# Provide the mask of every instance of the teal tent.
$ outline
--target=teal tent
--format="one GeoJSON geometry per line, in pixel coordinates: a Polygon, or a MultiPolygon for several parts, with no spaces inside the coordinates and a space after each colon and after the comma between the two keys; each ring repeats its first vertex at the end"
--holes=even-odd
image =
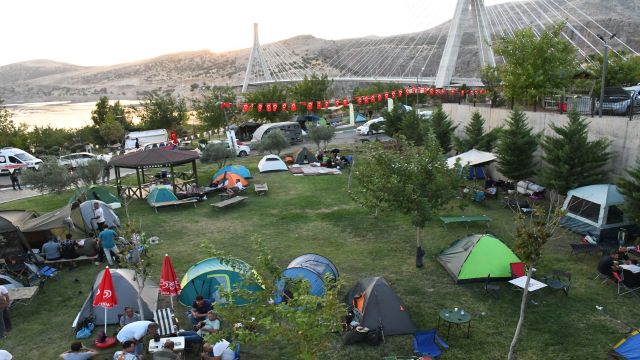
{"type": "Polygon", "coordinates": [[[234,173],[246,179],[248,179],[252,178],[252,176],[249,170],[245,167],[241,165],[230,165],[224,167],[217,172],[213,177],[213,179],[217,179],[218,177],[226,172],[229,172],[234,173]]]}
{"type": "Polygon", "coordinates": [[[152,191],[148,194],[146,199],[149,205],[154,206],[154,204],[160,204],[164,202],[172,202],[178,200],[174,193],[170,190],[166,188],[162,187],[156,187],[151,190],[152,191]]]}
{"type": "Polygon", "coordinates": [[[246,304],[247,300],[237,297],[230,300],[223,298],[219,291],[220,287],[227,291],[241,289],[251,291],[259,291],[262,289],[259,284],[259,280],[257,275],[248,264],[241,260],[234,259],[229,261],[224,262],[217,258],[210,258],[201,261],[192,266],[183,277],[181,281],[181,291],[178,299],[184,306],[190,306],[198,295],[211,299],[218,303],[231,302],[238,305],[246,304]]]}
{"type": "Polygon", "coordinates": [[[114,194],[117,193],[116,189],[106,186],[94,185],[90,185],[92,186],[82,188],[76,191],[72,197],[70,198],[68,203],[71,204],[77,201],[81,203],[90,200],[98,200],[103,202],[109,205],[112,209],[116,209],[121,207],[121,199],[114,194]]]}

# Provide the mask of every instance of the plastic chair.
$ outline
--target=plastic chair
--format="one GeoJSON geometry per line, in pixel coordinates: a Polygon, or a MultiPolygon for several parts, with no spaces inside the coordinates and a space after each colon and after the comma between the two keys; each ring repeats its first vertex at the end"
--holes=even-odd
{"type": "Polygon", "coordinates": [[[511,271],[512,279],[515,279],[526,275],[526,264],[523,262],[513,262],[515,263],[510,263],[510,267],[511,271]]]}
{"type": "Polygon", "coordinates": [[[430,356],[435,357],[439,356],[442,352],[440,348],[448,349],[449,347],[437,334],[437,329],[432,329],[427,331],[417,331],[414,336],[414,351],[417,355],[422,356],[426,355],[430,356]]]}

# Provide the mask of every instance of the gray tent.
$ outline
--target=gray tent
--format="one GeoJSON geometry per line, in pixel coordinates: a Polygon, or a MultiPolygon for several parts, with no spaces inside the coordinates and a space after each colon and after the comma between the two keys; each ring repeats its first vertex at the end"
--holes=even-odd
{"type": "Polygon", "coordinates": [[[313,153],[305,147],[303,147],[294,154],[294,163],[300,165],[313,163],[318,161],[313,153]]]}
{"type": "Polygon", "coordinates": [[[100,207],[103,211],[104,216],[107,226],[120,226],[120,222],[119,218],[115,213],[111,207],[105,203],[101,201],[97,200],[90,200],[83,202],[80,206],[80,213],[83,221],[78,220],[72,213],[72,217],[76,226],[80,227],[80,222],[84,224],[85,233],[91,231],[96,228],[96,224],[95,220],[92,220],[94,216],[94,211],[93,204],[97,202],[100,204],[100,207]]]}
{"type": "Polygon", "coordinates": [[[22,256],[31,253],[31,247],[20,230],[10,221],[4,217],[0,217],[0,258],[4,259],[22,256]]]}
{"type": "Polygon", "coordinates": [[[352,305],[362,313],[362,318],[361,325],[371,329],[376,329],[381,326],[384,335],[393,335],[410,334],[415,333],[415,327],[410,318],[408,313],[398,297],[383,277],[360,279],[347,293],[345,300],[348,305],[352,305]]]}
{"type": "MultiPolygon", "coordinates": [[[[145,320],[152,320],[154,312],[157,310],[157,305],[159,289],[155,283],[147,278],[144,288],[140,291],[136,280],[134,280],[135,272],[129,269],[110,269],[116,296],[118,304],[107,312],[106,324],[117,324],[119,319],[118,315],[124,313],[124,307],[128,306],[133,307],[134,311],[141,314],[145,320]],[[138,293],[141,292],[142,312],[138,304],[138,293]]],[[[75,327],[81,321],[92,314],[95,316],[95,325],[105,325],[105,314],[103,308],[94,309],[93,302],[95,292],[99,287],[104,271],[104,269],[97,274],[92,290],[75,319],[72,326],[75,327]]]]}

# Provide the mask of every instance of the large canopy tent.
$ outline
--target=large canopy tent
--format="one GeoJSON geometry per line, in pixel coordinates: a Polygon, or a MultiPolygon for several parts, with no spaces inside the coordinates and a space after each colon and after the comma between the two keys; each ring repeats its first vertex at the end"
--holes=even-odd
{"type": "MultiPolygon", "coordinates": [[[[31,248],[24,235],[12,222],[4,217],[3,218],[4,212],[0,213],[0,258],[5,259],[22,256],[26,254],[32,254],[31,248]]],[[[7,214],[8,217],[15,214],[7,214]]]]}
{"type": "Polygon", "coordinates": [[[359,324],[370,329],[378,329],[380,326],[385,336],[391,335],[414,334],[416,329],[400,299],[383,277],[374,277],[359,280],[348,292],[345,298],[345,302],[359,311],[363,315],[359,324]]]}
{"type": "Polygon", "coordinates": [[[619,228],[626,228],[637,232],[637,226],[633,225],[625,216],[621,207],[625,201],[624,197],[619,193],[615,185],[603,184],[586,186],[574,189],[569,191],[563,205],[563,210],[566,210],[566,215],[561,219],[560,224],[564,227],[577,233],[584,235],[589,234],[593,235],[600,241],[605,241],[616,240],[619,228]]]}
{"type": "MultiPolygon", "coordinates": [[[[181,280],[181,291],[178,299],[180,303],[186,306],[190,306],[197,295],[201,295],[218,303],[222,303],[230,301],[222,297],[219,291],[221,286],[225,291],[234,290],[240,288],[250,291],[259,291],[263,289],[258,285],[259,281],[258,276],[251,268],[248,264],[241,260],[235,259],[227,261],[223,261],[217,258],[208,258],[197,263],[189,268],[181,280]]],[[[242,305],[247,303],[247,300],[240,298],[234,298],[230,300],[235,304],[242,305]]]]}
{"type": "Polygon", "coordinates": [[[444,250],[438,255],[437,260],[447,271],[452,277],[456,283],[485,281],[488,276],[493,280],[503,280],[511,278],[511,271],[510,264],[521,261],[513,252],[509,247],[500,240],[491,235],[485,234],[481,235],[473,234],[457,240],[448,248],[444,250]]]}
{"type": "Polygon", "coordinates": [[[310,294],[316,296],[320,296],[324,295],[325,289],[325,280],[327,276],[333,281],[337,280],[339,275],[338,271],[334,264],[329,259],[317,254],[306,254],[298,257],[291,261],[287,268],[282,273],[281,279],[277,282],[278,293],[275,299],[276,304],[282,301],[282,294],[286,286],[287,280],[304,280],[309,282],[310,286],[310,294]]]}
{"type": "Polygon", "coordinates": [[[91,315],[95,316],[94,324],[98,325],[111,324],[118,324],[119,318],[118,314],[124,314],[124,307],[131,307],[146,320],[152,320],[157,307],[159,289],[156,283],[149,279],[145,280],[144,287],[141,289],[136,279],[136,275],[134,271],[129,269],[110,269],[115,293],[119,303],[112,309],[106,313],[106,319],[103,311],[94,311],[93,303],[93,299],[95,292],[99,287],[104,271],[100,271],[96,276],[94,284],[89,295],[75,318],[72,326],[76,327],[79,322],[91,315]]]}
{"type": "Polygon", "coordinates": [[[160,168],[169,168],[169,176],[174,194],[180,191],[186,192],[186,184],[193,182],[198,186],[196,161],[199,157],[198,153],[193,151],[169,150],[161,148],[153,149],[133,152],[112,158],[110,164],[114,166],[118,194],[140,199],[144,199],[149,191],[149,185],[146,180],[146,176],[151,174],[145,174],[145,169],[160,168]],[[120,172],[121,168],[136,169],[137,187],[124,187],[120,172]],[[175,171],[175,167],[180,165],[192,163],[192,171],[182,179],[177,179],[175,171]]]}
{"type": "Polygon", "coordinates": [[[458,160],[459,160],[461,167],[469,167],[469,172],[467,178],[472,179],[484,179],[485,177],[484,166],[496,160],[495,154],[474,149],[472,149],[464,153],[448,158],[447,163],[449,168],[453,168],[458,160]]]}

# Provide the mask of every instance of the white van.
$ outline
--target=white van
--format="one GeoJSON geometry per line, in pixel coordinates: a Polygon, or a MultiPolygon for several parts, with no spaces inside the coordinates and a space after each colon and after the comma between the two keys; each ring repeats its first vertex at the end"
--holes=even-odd
{"type": "Polygon", "coordinates": [[[19,165],[26,165],[27,168],[37,170],[43,161],[20,149],[16,148],[8,147],[0,149],[0,173],[4,173],[8,174],[9,170],[4,166],[19,165]]]}

